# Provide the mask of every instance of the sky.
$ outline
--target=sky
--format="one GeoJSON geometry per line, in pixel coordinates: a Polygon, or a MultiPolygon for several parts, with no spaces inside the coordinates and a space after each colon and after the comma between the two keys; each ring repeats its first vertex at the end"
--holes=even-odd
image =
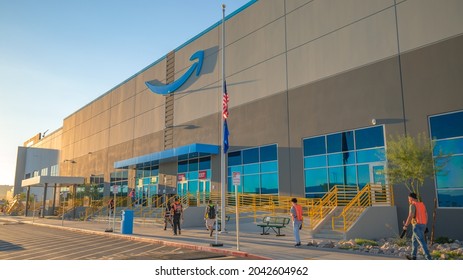
{"type": "Polygon", "coordinates": [[[50,133],[62,127],[63,119],[70,115],[209,27],[222,19],[222,4],[226,4],[226,16],[246,4],[249,0],[43,0],[0,0],[0,185],[13,185],[16,165],[17,148],[36,134],[45,132],[50,133]]]}

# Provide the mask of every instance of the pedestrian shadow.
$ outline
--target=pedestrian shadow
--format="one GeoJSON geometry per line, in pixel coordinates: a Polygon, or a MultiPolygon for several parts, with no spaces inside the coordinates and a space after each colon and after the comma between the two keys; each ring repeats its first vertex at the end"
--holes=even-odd
{"type": "Polygon", "coordinates": [[[0,251],[4,252],[7,251],[15,251],[24,250],[24,248],[23,247],[16,244],[0,240],[0,251]]]}

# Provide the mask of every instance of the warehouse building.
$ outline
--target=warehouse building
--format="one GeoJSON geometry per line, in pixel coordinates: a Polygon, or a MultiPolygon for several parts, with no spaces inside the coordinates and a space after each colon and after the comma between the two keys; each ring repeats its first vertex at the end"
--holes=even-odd
{"type": "MultiPolygon", "coordinates": [[[[323,196],[334,185],[364,185],[368,183],[388,183],[381,171],[385,168],[388,135],[403,134],[415,136],[422,132],[430,135],[443,150],[451,154],[446,174],[425,182],[421,193],[430,213],[433,209],[433,199],[437,198],[436,235],[463,239],[463,225],[454,222],[463,212],[463,29],[463,2],[456,0],[435,1],[425,0],[300,0],[252,1],[226,17],[225,48],[225,71],[229,104],[229,149],[226,157],[228,190],[232,191],[232,172],[241,172],[240,192],[317,198],[323,196]]],[[[120,186],[120,194],[126,196],[130,189],[136,188],[138,198],[169,193],[208,193],[220,190],[220,171],[222,127],[222,24],[218,22],[64,119],[63,126],[45,137],[38,135],[19,148],[15,187],[19,192],[25,179],[58,176],[69,184],[83,181],[98,185],[101,196],[111,195],[113,186],[120,186]]],[[[397,220],[402,221],[408,213],[407,192],[403,186],[394,186],[397,220]]],[[[55,187],[49,189],[48,198],[56,196],[55,187]]],[[[37,180],[29,186],[44,186],[37,180]]],[[[60,186],[60,181],[54,181],[48,186],[60,186]]]]}

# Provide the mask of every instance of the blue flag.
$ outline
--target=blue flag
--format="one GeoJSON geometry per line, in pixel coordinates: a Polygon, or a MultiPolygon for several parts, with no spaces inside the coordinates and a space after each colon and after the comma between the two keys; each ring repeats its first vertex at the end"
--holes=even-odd
{"type": "Polygon", "coordinates": [[[228,141],[229,132],[227,122],[227,120],[224,120],[224,125],[223,129],[224,137],[224,141],[223,145],[224,153],[226,154],[229,148],[229,139],[228,141]]]}

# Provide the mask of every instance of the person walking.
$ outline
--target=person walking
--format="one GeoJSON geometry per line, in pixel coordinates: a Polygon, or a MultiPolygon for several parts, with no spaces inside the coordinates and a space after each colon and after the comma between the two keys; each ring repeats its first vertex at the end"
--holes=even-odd
{"type": "Polygon", "coordinates": [[[131,206],[133,207],[135,203],[135,191],[136,190],[132,189],[129,194],[128,196],[130,197],[131,202],[131,206]]]}
{"type": "Polygon", "coordinates": [[[208,206],[206,207],[205,212],[204,218],[206,222],[206,227],[210,232],[210,236],[212,236],[213,235],[214,225],[216,221],[217,211],[216,207],[215,206],[211,200],[208,201],[208,206]]]}
{"type": "Polygon", "coordinates": [[[180,222],[181,218],[183,221],[183,207],[178,198],[175,198],[175,202],[172,204],[171,211],[171,215],[173,218],[174,235],[177,235],[177,231],[179,235],[181,235],[181,231],[180,222]]]}
{"type": "Polygon", "coordinates": [[[426,227],[428,218],[426,208],[423,202],[420,202],[417,198],[417,193],[410,193],[408,197],[409,205],[409,213],[406,221],[403,227],[404,231],[407,229],[408,225],[412,224],[412,249],[411,256],[406,254],[406,258],[410,260],[416,260],[417,256],[418,245],[420,245],[423,250],[426,259],[431,260],[432,258],[429,252],[427,244],[425,239],[424,234],[426,227]]]}
{"type": "Polygon", "coordinates": [[[108,202],[107,209],[108,207],[108,215],[109,217],[113,216],[114,206],[114,200],[112,199],[111,198],[108,202]]]}
{"type": "Polygon", "coordinates": [[[300,247],[301,245],[300,234],[299,232],[302,228],[303,217],[302,206],[298,204],[297,205],[297,201],[296,197],[291,199],[292,206],[290,210],[290,215],[292,219],[293,223],[293,230],[295,241],[296,242],[295,247],[300,247]]]}
{"type": "Polygon", "coordinates": [[[168,201],[166,204],[164,216],[164,230],[168,229],[167,228],[168,223],[169,224],[173,230],[172,216],[171,213],[171,206],[168,201]]]}

